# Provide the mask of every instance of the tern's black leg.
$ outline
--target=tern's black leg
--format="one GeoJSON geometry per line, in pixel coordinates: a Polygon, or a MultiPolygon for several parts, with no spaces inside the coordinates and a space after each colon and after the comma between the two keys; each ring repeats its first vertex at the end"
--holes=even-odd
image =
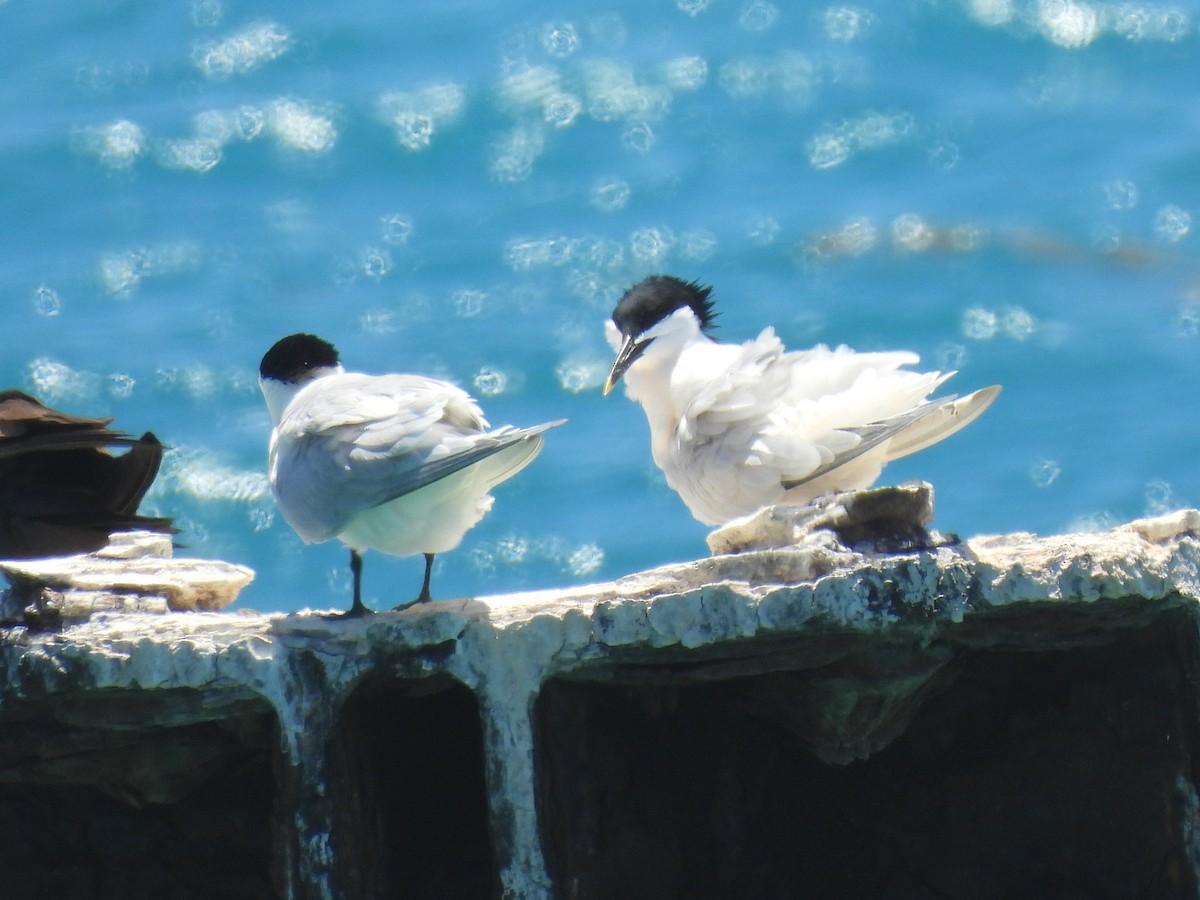
{"type": "Polygon", "coordinates": [[[430,585],[431,573],[434,560],[434,553],[424,553],[425,565],[423,583],[421,591],[415,602],[420,603],[431,602],[430,585]]]}
{"type": "Polygon", "coordinates": [[[351,608],[346,612],[329,616],[329,618],[355,618],[374,613],[373,611],[364,605],[361,598],[361,587],[362,557],[358,551],[351,549],[350,554],[350,566],[353,579],[353,603],[351,608]]]}
{"type": "Polygon", "coordinates": [[[421,592],[415,600],[398,605],[393,609],[400,610],[405,609],[414,605],[431,602],[430,585],[431,572],[435,554],[431,553],[424,553],[425,563],[424,577],[421,592]]]}

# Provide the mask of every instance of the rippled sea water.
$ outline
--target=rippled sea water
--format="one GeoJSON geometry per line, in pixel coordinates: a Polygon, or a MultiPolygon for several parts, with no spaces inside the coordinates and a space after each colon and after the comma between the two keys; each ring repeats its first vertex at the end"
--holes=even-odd
{"type": "MultiPolygon", "coordinates": [[[[114,415],[120,428],[155,431],[172,449],[147,506],[178,518],[186,553],[247,563],[259,572],[241,605],[282,610],[346,606],[350,582],[341,545],[303,546],[276,513],[263,475],[269,422],[255,383],[258,359],[279,336],[309,329],[335,342],[351,370],[421,372],[453,380],[479,397],[494,425],[569,418],[530,469],[498,489],[494,512],[435,567],[435,597],[491,593],[596,580],[705,553],[704,533],[652,466],[642,410],[621,396],[598,393],[610,358],[600,327],[624,288],[653,271],[714,283],[723,338],[744,341],[772,323],[788,344],[915,349],[930,367],[954,368],[959,391],[1002,382],[1006,391],[985,417],[952,440],[888,468],[885,481],[926,478],[938,488],[938,527],[960,533],[1088,528],[1200,501],[1197,397],[1200,306],[1195,215],[1200,214],[1200,16],[1194,4],[1007,0],[836,4],[727,0],[588,3],[155,2],[0,0],[0,289],[3,293],[2,381],[76,413],[114,415]]],[[[364,587],[369,603],[386,607],[416,594],[422,563],[367,555],[364,587]]]]}

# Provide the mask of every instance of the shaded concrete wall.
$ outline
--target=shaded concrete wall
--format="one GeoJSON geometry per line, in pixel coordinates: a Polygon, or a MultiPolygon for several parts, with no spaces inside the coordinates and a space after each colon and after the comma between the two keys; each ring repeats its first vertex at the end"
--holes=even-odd
{"type": "Polygon", "coordinates": [[[1200,514],[1193,511],[1096,535],[993,537],[891,555],[853,551],[821,531],[787,547],[714,557],[584,588],[444,603],[347,623],[310,615],[103,614],[56,634],[9,628],[0,637],[0,865],[19,896],[122,897],[783,897],[810,896],[912,897],[1045,895],[1181,897],[1197,895],[1197,611],[1200,514]]]}

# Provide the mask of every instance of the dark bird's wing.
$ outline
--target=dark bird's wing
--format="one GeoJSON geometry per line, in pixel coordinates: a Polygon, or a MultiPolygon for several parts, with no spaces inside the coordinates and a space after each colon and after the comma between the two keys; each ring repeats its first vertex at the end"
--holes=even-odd
{"type": "Polygon", "coordinates": [[[48,430],[103,431],[112,422],[111,418],[96,418],[75,416],[44,405],[33,396],[17,390],[0,390],[0,439],[48,430]]]}
{"type": "Polygon", "coordinates": [[[109,498],[112,510],[127,515],[135,515],[142,500],[158,473],[161,463],[164,448],[152,432],[146,432],[142,437],[132,444],[127,452],[120,456],[110,457],[113,474],[109,498]]]}
{"type": "Polygon", "coordinates": [[[109,419],[77,417],[47,407],[20,391],[0,391],[0,557],[31,558],[91,552],[104,546],[113,532],[142,529],[175,534],[171,518],[142,516],[136,510],[158,472],[164,447],[151,432],[137,438],[108,428],[109,419]],[[110,448],[129,448],[117,456],[110,448]]]}

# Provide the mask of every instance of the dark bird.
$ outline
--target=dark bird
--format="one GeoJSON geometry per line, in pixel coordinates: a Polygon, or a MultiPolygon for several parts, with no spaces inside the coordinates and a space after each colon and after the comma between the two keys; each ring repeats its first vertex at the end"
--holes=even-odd
{"type": "Polygon", "coordinates": [[[159,470],[164,447],[150,431],[137,438],[108,427],[112,419],[75,416],[47,407],[32,396],[17,390],[0,391],[0,557],[14,559],[71,555],[90,552],[105,546],[113,532],[141,530],[175,534],[171,518],[140,516],[137,509],[159,470]],[[116,448],[127,448],[124,453],[114,454],[116,448]]]}

